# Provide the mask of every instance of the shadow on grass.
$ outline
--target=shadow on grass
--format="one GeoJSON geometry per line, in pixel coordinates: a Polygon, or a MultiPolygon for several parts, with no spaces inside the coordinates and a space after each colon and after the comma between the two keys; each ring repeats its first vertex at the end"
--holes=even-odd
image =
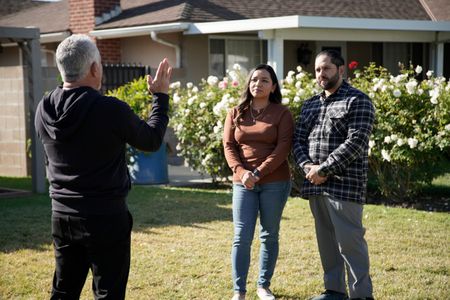
{"type": "MultiPolygon", "coordinates": [[[[130,193],[128,199],[129,208],[134,218],[133,232],[142,231],[157,227],[170,226],[202,226],[198,223],[203,223],[215,221],[232,221],[231,206],[231,195],[223,192],[182,188],[171,188],[157,187],[135,186],[130,193]]],[[[51,234],[51,201],[47,195],[34,194],[30,196],[0,199],[0,252],[6,253],[23,249],[31,249],[41,251],[48,250],[52,243],[51,234]]]]}
{"type": "Polygon", "coordinates": [[[129,207],[134,219],[134,231],[146,230],[150,227],[158,227],[175,225],[178,226],[198,226],[198,223],[203,223],[217,221],[232,221],[232,216],[231,207],[225,207],[231,204],[231,195],[224,192],[217,192],[214,190],[201,190],[189,188],[168,188],[135,186],[129,196],[129,207]]]}

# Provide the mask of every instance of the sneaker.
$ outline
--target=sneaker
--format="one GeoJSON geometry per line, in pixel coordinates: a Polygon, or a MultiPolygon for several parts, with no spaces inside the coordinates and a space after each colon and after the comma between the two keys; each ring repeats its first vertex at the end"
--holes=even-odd
{"type": "Polygon", "coordinates": [[[273,294],[270,290],[269,288],[258,287],[257,290],[257,296],[262,300],[275,300],[275,298],[273,294]]]}
{"type": "Polygon", "coordinates": [[[245,300],[245,295],[244,293],[236,292],[232,298],[231,300],[245,300]]]}
{"type": "Polygon", "coordinates": [[[348,298],[346,295],[346,294],[330,290],[325,290],[321,295],[313,297],[311,300],[347,300],[348,298]]]}

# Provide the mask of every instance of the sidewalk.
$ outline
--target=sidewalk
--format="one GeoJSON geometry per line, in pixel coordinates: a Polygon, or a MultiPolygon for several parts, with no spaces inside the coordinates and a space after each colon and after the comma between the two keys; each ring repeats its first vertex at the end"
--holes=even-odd
{"type": "Polygon", "coordinates": [[[212,183],[212,178],[207,175],[202,175],[196,171],[192,171],[189,167],[185,167],[184,165],[172,165],[168,164],[168,173],[169,181],[168,185],[173,186],[185,186],[194,185],[200,183],[212,183]]]}

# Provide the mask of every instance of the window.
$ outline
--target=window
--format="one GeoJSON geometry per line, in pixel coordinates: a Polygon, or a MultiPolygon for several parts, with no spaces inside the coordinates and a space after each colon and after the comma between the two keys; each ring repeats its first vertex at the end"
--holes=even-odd
{"type": "Polygon", "coordinates": [[[254,39],[224,38],[210,38],[210,58],[209,73],[215,76],[222,77],[226,75],[226,69],[232,69],[234,64],[239,64],[244,74],[257,65],[267,61],[267,42],[262,40],[254,39]]]}

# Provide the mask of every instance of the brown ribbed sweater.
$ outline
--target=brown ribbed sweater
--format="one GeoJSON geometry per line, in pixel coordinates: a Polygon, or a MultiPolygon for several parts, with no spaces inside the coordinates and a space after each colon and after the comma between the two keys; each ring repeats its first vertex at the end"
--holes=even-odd
{"type": "Polygon", "coordinates": [[[281,104],[270,103],[262,114],[254,123],[248,109],[240,118],[238,127],[233,122],[237,114],[237,107],[233,108],[228,114],[224,126],[223,143],[224,147],[225,157],[229,166],[233,172],[233,182],[241,183],[241,179],[246,170],[252,171],[256,168],[261,172],[261,180],[257,183],[264,183],[290,180],[290,174],[287,157],[291,149],[294,127],[293,117],[288,108],[281,104]]]}

